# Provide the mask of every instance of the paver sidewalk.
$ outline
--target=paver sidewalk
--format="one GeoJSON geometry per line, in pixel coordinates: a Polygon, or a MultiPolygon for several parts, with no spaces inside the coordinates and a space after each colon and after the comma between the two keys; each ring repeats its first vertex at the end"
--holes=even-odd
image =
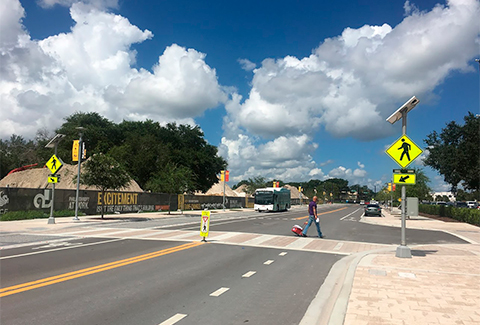
{"type": "MultiPolygon", "coordinates": [[[[407,229],[414,228],[446,231],[468,240],[471,244],[409,246],[412,251],[412,258],[397,258],[394,251],[367,255],[357,265],[343,325],[418,324],[462,324],[467,325],[480,324],[480,228],[468,224],[438,221],[419,217],[407,221],[407,229]]],[[[400,227],[401,217],[384,210],[384,218],[363,218],[363,222],[400,227]]]]}

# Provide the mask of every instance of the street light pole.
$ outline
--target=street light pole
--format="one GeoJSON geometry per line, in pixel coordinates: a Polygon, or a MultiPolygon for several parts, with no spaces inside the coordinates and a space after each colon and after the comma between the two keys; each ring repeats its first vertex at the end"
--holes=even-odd
{"type": "MultiPolygon", "coordinates": [[[[396,252],[396,257],[403,258],[410,258],[412,257],[410,248],[406,244],[406,189],[405,185],[402,185],[401,196],[401,202],[402,206],[401,211],[401,245],[397,247],[396,252]]],[[[414,96],[411,98],[387,119],[389,123],[393,124],[401,119],[402,121],[402,136],[406,136],[407,124],[407,113],[411,110],[418,104],[419,100],[414,96]]],[[[392,184],[393,187],[393,181],[392,184]]]]}
{"type": "Polygon", "coordinates": [[[86,129],[82,127],[78,127],[75,129],[79,130],[79,136],[78,157],[78,163],[77,184],[76,192],[75,209],[75,217],[72,219],[76,221],[81,219],[78,218],[78,207],[79,195],[80,175],[81,170],[82,152],[82,141],[83,131],[86,129]]]}

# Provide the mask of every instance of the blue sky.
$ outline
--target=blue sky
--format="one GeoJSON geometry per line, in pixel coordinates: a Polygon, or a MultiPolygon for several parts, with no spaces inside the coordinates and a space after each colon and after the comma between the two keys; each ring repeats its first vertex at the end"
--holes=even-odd
{"type": "MultiPolygon", "coordinates": [[[[293,181],[339,177],[377,190],[391,178],[392,169],[398,166],[383,151],[401,136],[401,122],[392,126],[384,120],[414,94],[421,102],[408,116],[407,135],[422,148],[427,134],[441,129],[452,120],[462,123],[467,112],[480,113],[480,73],[475,58],[480,58],[480,2],[474,0],[424,1],[244,1],[240,3],[219,1],[40,0],[42,1],[2,0],[0,15],[0,43],[4,68],[0,70],[0,95],[1,101],[0,138],[7,138],[14,133],[31,139],[41,127],[52,132],[63,123],[63,118],[77,111],[95,111],[113,121],[153,119],[162,123],[173,122],[200,125],[210,143],[219,147],[219,153],[228,160],[232,185],[241,180],[257,176],[293,181]]],[[[425,168],[434,190],[443,191],[449,188],[433,170],[425,168]]],[[[421,167],[421,157],[410,166],[421,167]]]]}

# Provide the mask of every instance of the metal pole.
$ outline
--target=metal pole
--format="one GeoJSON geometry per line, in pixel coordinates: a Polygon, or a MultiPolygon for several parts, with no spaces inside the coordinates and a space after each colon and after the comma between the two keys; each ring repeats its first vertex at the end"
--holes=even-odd
{"type": "MultiPolygon", "coordinates": [[[[54,209],[54,205],[55,187],[55,183],[53,183],[52,186],[52,197],[50,213],[50,214],[47,225],[48,224],[55,224],[55,219],[53,215],[54,209]]],[[[54,152],[55,156],[57,156],[57,148],[58,142],[55,143],[54,152]]]]}
{"type": "Polygon", "coordinates": [[[81,170],[82,152],[82,137],[83,135],[81,130],[80,133],[79,141],[78,154],[78,164],[77,183],[76,193],[75,208],[75,216],[73,220],[80,220],[78,217],[78,207],[79,195],[80,175],[81,170]]]}
{"type": "Polygon", "coordinates": [[[223,211],[225,211],[225,195],[226,183],[225,185],[226,181],[226,174],[224,170],[224,173],[223,178],[224,176],[223,183],[224,183],[223,186],[224,184],[223,189],[223,211]]]}
{"type": "MultiPolygon", "coordinates": [[[[396,253],[396,257],[403,258],[410,258],[412,257],[410,248],[406,245],[406,189],[405,185],[402,185],[401,198],[401,202],[402,206],[401,211],[401,245],[397,247],[396,253]]],[[[407,120],[407,112],[406,110],[402,112],[402,134],[406,136],[407,120]]]]}
{"type": "Polygon", "coordinates": [[[392,214],[393,208],[393,187],[394,185],[393,178],[392,176],[392,181],[390,191],[391,195],[390,206],[390,211],[392,214]]]}

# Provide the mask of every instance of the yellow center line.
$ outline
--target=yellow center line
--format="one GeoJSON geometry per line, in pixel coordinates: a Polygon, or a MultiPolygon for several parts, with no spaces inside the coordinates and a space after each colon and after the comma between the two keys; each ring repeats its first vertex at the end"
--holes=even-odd
{"type": "MultiPolygon", "coordinates": [[[[342,208],[330,211],[327,211],[322,213],[318,213],[317,216],[330,213],[342,210],[347,208],[348,207],[344,207],[342,208]]],[[[303,216],[305,217],[300,217],[294,219],[296,220],[300,220],[305,219],[310,217],[308,216],[303,216]]]]}
{"type": "Polygon", "coordinates": [[[11,295],[17,293],[26,291],[77,278],[96,273],[131,264],[157,257],[192,248],[204,244],[203,242],[194,242],[170,248],[142,255],[137,256],[130,258],[108,263],[71,272],[38,280],[0,289],[0,297],[11,295]]]}

